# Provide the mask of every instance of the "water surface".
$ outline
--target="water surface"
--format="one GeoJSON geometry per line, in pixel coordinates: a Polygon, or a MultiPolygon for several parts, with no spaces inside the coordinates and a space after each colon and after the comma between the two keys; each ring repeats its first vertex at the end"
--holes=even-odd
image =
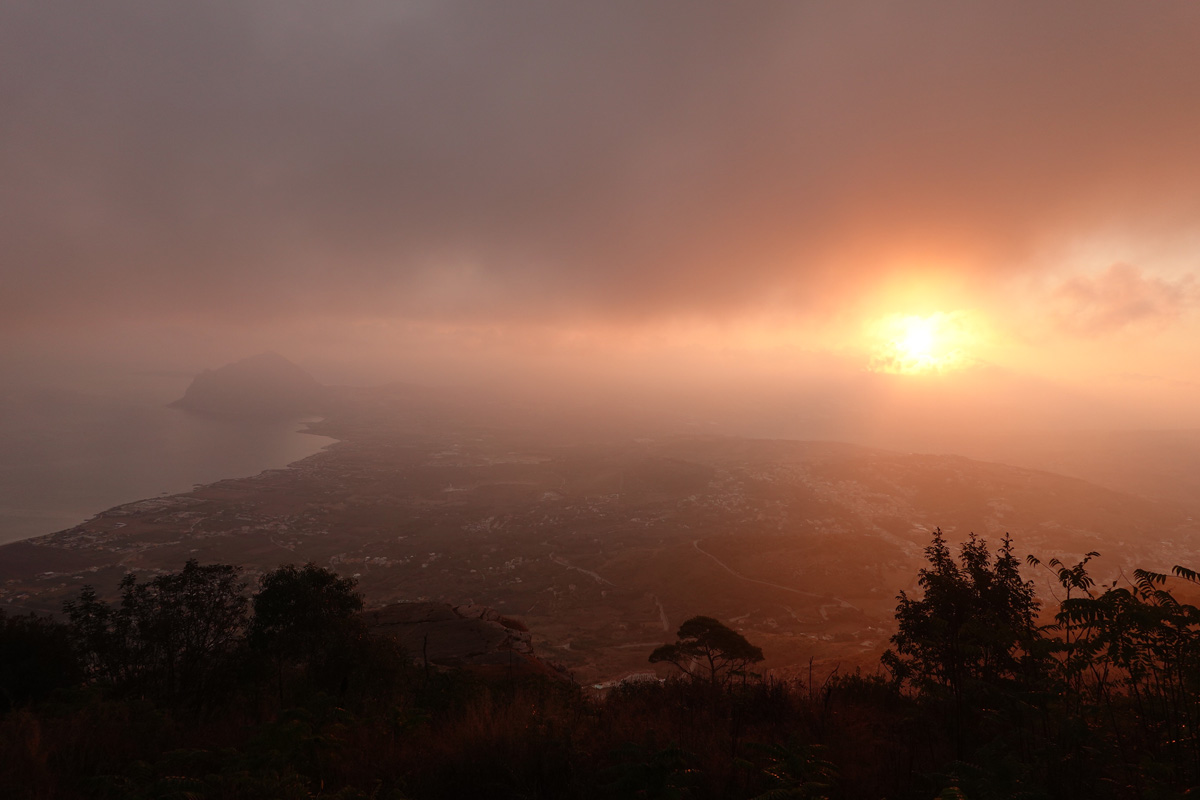
{"type": "Polygon", "coordinates": [[[188,491],[198,484],[257,474],[266,469],[277,468],[313,454],[335,440],[302,432],[302,421],[250,422],[211,419],[155,404],[95,396],[64,390],[48,390],[0,397],[0,544],[66,529],[112,506],[159,495],[188,491]]]}

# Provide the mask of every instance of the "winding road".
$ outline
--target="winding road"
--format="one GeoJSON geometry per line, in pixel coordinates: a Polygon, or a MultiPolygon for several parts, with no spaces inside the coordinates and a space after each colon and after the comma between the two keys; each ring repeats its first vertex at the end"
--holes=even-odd
{"type": "Polygon", "coordinates": [[[862,611],[859,608],[841,598],[834,596],[828,596],[805,591],[758,579],[748,577],[736,571],[712,554],[700,547],[699,540],[693,540],[693,547],[700,553],[711,559],[730,574],[742,580],[767,586],[800,595],[820,599],[828,598],[837,602],[833,604],[824,604],[819,607],[820,613],[824,619],[828,619],[827,608],[836,607],[842,607],[862,611]]]}

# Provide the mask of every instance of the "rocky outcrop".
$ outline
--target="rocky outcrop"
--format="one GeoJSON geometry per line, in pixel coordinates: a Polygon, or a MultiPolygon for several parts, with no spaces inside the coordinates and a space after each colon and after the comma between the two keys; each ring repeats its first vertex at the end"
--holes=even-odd
{"type": "Polygon", "coordinates": [[[520,621],[500,614],[493,609],[476,605],[451,606],[447,604],[426,602],[393,604],[364,612],[363,616],[373,634],[395,638],[414,661],[442,668],[464,668],[483,673],[526,675],[536,674],[560,678],[564,676],[534,656],[530,632],[520,621]]]}

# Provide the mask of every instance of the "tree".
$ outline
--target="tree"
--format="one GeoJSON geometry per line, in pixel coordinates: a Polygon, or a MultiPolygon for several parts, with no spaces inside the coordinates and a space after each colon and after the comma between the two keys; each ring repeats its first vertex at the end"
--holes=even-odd
{"type": "Polygon", "coordinates": [[[1035,617],[1038,607],[1031,581],[1021,580],[1018,560],[1013,556],[1011,539],[1006,536],[992,561],[984,539],[972,535],[961,547],[957,565],[939,527],[925,553],[930,566],[919,570],[918,581],[925,594],[916,600],[901,591],[895,615],[900,628],[891,640],[895,648],[884,653],[883,662],[897,680],[908,682],[923,691],[943,689],[959,700],[967,687],[995,686],[1018,675],[1027,647],[1037,636],[1035,617]]]}
{"type": "Polygon", "coordinates": [[[356,581],[351,578],[340,578],[336,573],[309,562],[301,568],[288,564],[264,575],[260,580],[260,590],[253,600],[254,613],[249,638],[252,647],[270,656],[275,662],[281,699],[283,692],[283,671],[286,664],[302,665],[312,679],[322,672],[326,679],[344,680],[348,666],[345,662],[351,651],[363,642],[364,625],[358,615],[363,606],[362,596],[355,591],[356,581]]]}
{"type": "Polygon", "coordinates": [[[898,632],[890,639],[895,649],[888,649],[880,659],[898,684],[910,684],[926,698],[943,704],[951,737],[960,759],[964,757],[969,732],[975,730],[980,712],[1004,697],[1013,698],[1013,690],[1034,685],[1027,673],[1040,674],[1039,665],[1039,633],[1034,619],[1038,608],[1032,581],[1022,581],[1010,538],[1006,536],[992,561],[986,541],[972,534],[961,546],[958,564],[954,560],[939,527],[925,551],[929,566],[918,571],[918,581],[925,595],[916,600],[901,591],[896,610],[898,632]]]}
{"type": "Polygon", "coordinates": [[[669,662],[693,679],[706,678],[714,686],[725,686],[734,675],[743,674],[750,664],[762,661],[764,657],[761,648],[750,644],[743,636],[715,619],[705,616],[695,616],[685,621],[677,631],[677,642],[657,647],[648,658],[651,663],[669,662]]]}
{"type": "Polygon", "coordinates": [[[139,693],[166,698],[204,695],[214,674],[228,661],[242,640],[248,602],[238,566],[220,564],[202,565],[190,558],[182,570],[140,584],[134,574],[127,574],[120,583],[121,601],[117,609],[98,599],[93,587],[85,586],[78,599],[64,605],[75,638],[90,676],[139,693]]]}

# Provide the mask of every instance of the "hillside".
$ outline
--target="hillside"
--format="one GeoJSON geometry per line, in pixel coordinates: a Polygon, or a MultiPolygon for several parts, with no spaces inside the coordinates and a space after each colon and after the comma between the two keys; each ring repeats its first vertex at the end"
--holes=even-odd
{"type": "Polygon", "coordinates": [[[320,412],[326,402],[328,391],[303,369],[276,353],[263,353],[211,370],[205,370],[195,377],[181,398],[171,405],[193,412],[216,416],[250,418],[269,418],[292,417],[320,412]]]}

